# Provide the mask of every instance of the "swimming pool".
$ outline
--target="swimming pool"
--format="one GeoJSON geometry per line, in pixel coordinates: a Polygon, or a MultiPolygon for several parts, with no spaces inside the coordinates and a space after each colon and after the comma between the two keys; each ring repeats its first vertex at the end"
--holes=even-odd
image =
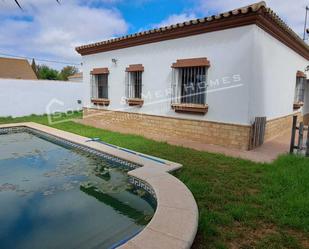
{"type": "Polygon", "coordinates": [[[0,240],[1,248],[9,249],[62,248],[110,248],[121,241],[131,237],[143,229],[152,218],[156,205],[156,201],[153,195],[141,188],[137,188],[129,182],[128,171],[139,166],[130,162],[74,144],[58,138],[26,128],[12,128],[10,129],[0,129],[0,240]]]}

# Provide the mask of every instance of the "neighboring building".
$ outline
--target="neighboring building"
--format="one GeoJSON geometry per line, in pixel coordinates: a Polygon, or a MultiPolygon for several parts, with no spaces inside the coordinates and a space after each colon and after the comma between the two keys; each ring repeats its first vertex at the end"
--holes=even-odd
{"type": "Polygon", "coordinates": [[[240,149],[250,149],[290,128],[292,115],[302,110],[305,114],[309,115],[309,99],[308,86],[305,86],[305,69],[308,65],[309,47],[263,2],[213,16],[190,21],[92,44],[75,48],[83,57],[84,82],[89,85],[88,105],[92,108],[85,108],[86,115],[85,120],[94,123],[99,127],[134,133],[161,139],[170,138],[190,140],[240,149]],[[259,121],[256,117],[266,117],[266,125],[263,118],[259,121]],[[261,123],[253,126],[254,121],[261,123]]]}
{"type": "Polygon", "coordinates": [[[26,59],[22,59],[6,58],[0,57],[0,78],[17,79],[37,80],[37,77],[31,66],[27,60],[26,59]]]}
{"type": "Polygon", "coordinates": [[[73,75],[68,77],[68,81],[77,82],[83,82],[83,73],[77,73],[73,75]]]}

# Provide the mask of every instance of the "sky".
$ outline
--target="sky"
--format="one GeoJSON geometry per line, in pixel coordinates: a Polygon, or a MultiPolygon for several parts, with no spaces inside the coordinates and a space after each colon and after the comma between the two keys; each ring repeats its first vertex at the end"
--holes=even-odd
{"type": "MultiPolygon", "coordinates": [[[[258,1],[250,0],[60,0],[61,5],[54,0],[19,0],[23,10],[19,9],[13,0],[0,0],[0,54],[9,54],[34,58],[51,60],[79,65],[81,61],[80,55],[75,52],[75,47],[81,45],[104,40],[157,27],[163,26],[201,17],[212,15],[247,5],[258,1]]],[[[302,36],[304,27],[305,11],[305,6],[309,4],[309,0],[267,0],[267,4],[297,33],[302,36]]],[[[65,64],[49,63],[37,60],[40,64],[44,63],[53,67],[60,68],[65,64]]]]}

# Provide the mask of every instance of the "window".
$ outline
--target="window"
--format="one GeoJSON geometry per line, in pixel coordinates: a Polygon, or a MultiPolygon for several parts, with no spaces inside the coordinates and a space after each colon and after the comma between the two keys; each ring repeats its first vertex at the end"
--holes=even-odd
{"type": "Polygon", "coordinates": [[[144,69],[144,67],[140,64],[136,64],[134,65],[130,65],[126,70],[127,74],[126,81],[126,93],[127,103],[132,106],[132,105],[136,105],[140,106],[143,104],[142,95],[142,76],[144,69]]]}
{"type": "Polygon", "coordinates": [[[177,60],[177,62],[172,65],[173,71],[173,84],[172,88],[173,92],[172,101],[172,107],[176,111],[193,112],[206,113],[208,109],[206,102],[207,78],[207,70],[209,66],[209,61],[205,58],[199,58],[197,59],[193,59],[177,60]]]}
{"type": "Polygon", "coordinates": [[[109,72],[107,68],[97,68],[91,71],[92,85],[92,103],[96,104],[97,105],[109,105],[108,94],[108,74],[109,72]]]}
{"type": "Polygon", "coordinates": [[[129,78],[128,96],[126,97],[131,98],[136,98],[141,99],[142,87],[142,73],[141,71],[138,71],[134,72],[130,72],[129,74],[129,78]]]}
{"type": "Polygon", "coordinates": [[[184,68],[180,68],[178,73],[179,73],[181,91],[180,100],[181,103],[197,104],[201,104],[204,105],[206,100],[205,96],[206,94],[206,67],[188,67],[184,68]]]}
{"type": "Polygon", "coordinates": [[[108,99],[108,75],[106,74],[100,74],[95,76],[95,79],[97,87],[98,94],[97,95],[98,98],[103,98],[108,99]]]}
{"type": "Polygon", "coordinates": [[[299,71],[297,74],[296,83],[295,91],[294,102],[294,109],[298,109],[302,106],[303,106],[305,95],[305,91],[306,75],[302,72],[299,71]]]}

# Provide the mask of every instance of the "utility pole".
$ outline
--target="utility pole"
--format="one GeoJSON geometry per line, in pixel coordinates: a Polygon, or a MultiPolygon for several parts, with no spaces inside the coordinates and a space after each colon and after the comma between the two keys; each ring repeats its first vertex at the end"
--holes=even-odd
{"type": "Polygon", "coordinates": [[[305,21],[304,30],[303,38],[304,42],[306,39],[307,25],[307,19],[309,8],[307,5],[306,7],[305,21]]]}

